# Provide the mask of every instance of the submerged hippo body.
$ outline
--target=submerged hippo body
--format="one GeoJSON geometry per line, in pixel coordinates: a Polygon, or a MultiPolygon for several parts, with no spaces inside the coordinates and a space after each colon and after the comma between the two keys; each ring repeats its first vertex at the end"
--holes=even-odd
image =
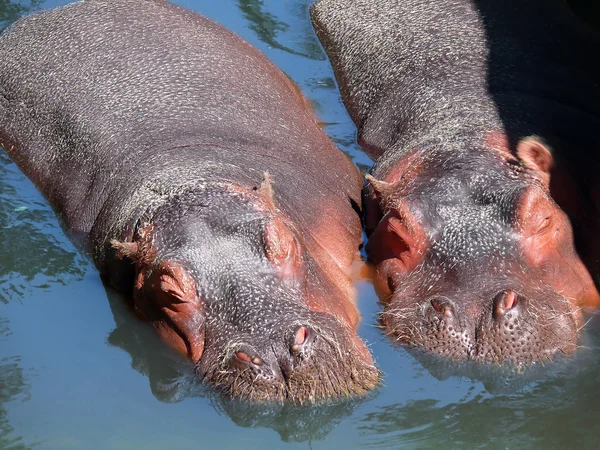
{"type": "Polygon", "coordinates": [[[224,393],[250,400],[289,400],[301,402],[362,394],[377,384],[378,375],[369,353],[354,331],[359,319],[347,270],[355,257],[362,233],[355,209],[360,202],[360,177],[352,164],[325,136],[294,86],[263,54],[219,25],[192,12],[161,1],[90,0],[26,17],[15,24],[0,37],[0,142],[51,203],[74,235],[83,237],[97,268],[119,288],[132,291],[136,308],[172,346],[191,357],[201,378],[224,393]]]}
{"type": "Polygon", "coordinates": [[[314,26],[332,62],[345,105],[358,129],[360,143],[377,159],[364,192],[369,257],[376,265],[375,281],[386,308],[382,318],[389,334],[401,342],[447,357],[499,363],[543,361],[575,351],[578,331],[582,324],[581,306],[596,306],[599,299],[594,283],[574,248],[572,227],[565,210],[579,230],[598,222],[599,195],[595,183],[599,167],[597,133],[600,128],[600,72],[597,60],[600,36],[567,10],[563,1],[383,0],[368,1],[320,0],[310,9],[314,26]]]}

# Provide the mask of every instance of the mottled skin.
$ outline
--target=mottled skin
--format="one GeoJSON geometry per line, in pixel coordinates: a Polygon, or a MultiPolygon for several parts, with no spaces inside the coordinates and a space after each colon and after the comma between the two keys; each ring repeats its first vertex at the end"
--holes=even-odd
{"type": "Polygon", "coordinates": [[[591,277],[574,248],[572,227],[565,210],[583,238],[588,228],[588,251],[597,237],[599,215],[597,133],[600,128],[600,71],[597,58],[600,36],[571,13],[563,1],[381,0],[321,0],[312,6],[311,15],[317,33],[330,57],[345,105],[358,128],[359,141],[376,160],[364,192],[369,256],[376,266],[375,282],[386,307],[381,319],[392,337],[438,355],[497,363],[543,361],[575,351],[582,320],[581,307],[598,305],[599,297],[591,277]]]}
{"type": "Polygon", "coordinates": [[[242,399],[307,402],[361,394],[377,385],[379,375],[365,346],[354,332],[359,318],[347,269],[355,258],[361,235],[360,221],[355,210],[360,203],[360,177],[350,161],[327,139],[295,87],[263,54],[238,37],[202,16],[162,1],[98,1],[92,0],[29,16],[17,22],[0,37],[0,142],[55,208],[75,237],[84,241],[99,271],[119,288],[133,293],[136,310],[152,323],[164,340],[195,361],[199,377],[223,392],[242,399]]]}

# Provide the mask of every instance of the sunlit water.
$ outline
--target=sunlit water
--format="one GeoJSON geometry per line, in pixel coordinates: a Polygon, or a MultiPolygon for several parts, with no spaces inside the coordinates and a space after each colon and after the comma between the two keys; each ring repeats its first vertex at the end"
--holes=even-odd
{"type": "MultiPolygon", "coordinates": [[[[324,448],[501,448],[597,448],[600,424],[600,317],[588,324],[578,357],[555,366],[539,367],[526,377],[467,368],[461,376],[424,360],[414,358],[403,349],[392,347],[377,327],[378,303],[370,284],[359,282],[359,305],[364,318],[358,332],[368,342],[385,377],[383,386],[363,401],[315,407],[258,408],[221,399],[200,388],[189,378],[189,365],[164,348],[148,325],[133,318],[124,298],[103,286],[94,268],[68,241],[48,205],[4,153],[0,153],[0,449],[85,449],[324,448]]],[[[209,0],[177,2],[216,20],[257,46],[294,80],[311,101],[329,136],[364,170],[371,164],[355,143],[355,129],[344,110],[328,63],[309,23],[306,0],[209,0]]],[[[67,3],[54,1],[15,4],[0,0],[0,27],[6,26],[24,11],[67,3]]]]}

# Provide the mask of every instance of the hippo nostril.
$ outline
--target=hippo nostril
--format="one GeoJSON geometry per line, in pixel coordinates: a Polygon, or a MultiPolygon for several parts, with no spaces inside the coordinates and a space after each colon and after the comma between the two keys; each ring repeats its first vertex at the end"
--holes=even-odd
{"type": "Polygon", "coordinates": [[[431,304],[435,311],[449,318],[453,316],[453,310],[452,306],[448,303],[436,298],[431,300],[431,304]]]}
{"type": "Polygon", "coordinates": [[[239,376],[244,377],[252,377],[253,380],[268,380],[268,382],[280,382],[284,381],[284,376],[281,372],[278,361],[267,351],[263,354],[264,358],[256,355],[255,351],[248,347],[244,346],[243,349],[238,349],[227,361],[227,366],[225,372],[234,379],[239,376]]]}
{"type": "Polygon", "coordinates": [[[494,299],[494,316],[499,317],[503,316],[506,312],[514,308],[517,304],[517,295],[514,291],[509,290],[503,291],[496,295],[494,299]]]}
{"type": "Polygon", "coordinates": [[[295,345],[299,345],[303,344],[308,336],[308,331],[306,327],[300,327],[297,332],[295,338],[295,345]]]}
{"type": "Polygon", "coordinates": [[[252,360],[249,355],[244,352],[238,351],[240,352],[236,352],[235,355],[240,361],[249,362],[252,360]]]}
{"type": "Polygon", "coordinates": [[[239,351],[235,353],[235,357],[240,361],[244,363],[251,363],[255,365],[259,366],[263,365],[264,361],[259,357],[258,356],[250,357],[247,353],[242,351],[239,351]]]}
{"type": "Polygon", "coordinates": [[[263,365],[264,361],[259,357],[257,356],[252,359],[252,361],[255,365],[259,366],[263,365]]]}
{"type": "Polygon", "coordinates": [[[307,327],[302,326],[295,333],[291,347],[291,352],[295,353],[301,352],[303,348],[305,348],[312,339],[312,334],[307,327]]]}

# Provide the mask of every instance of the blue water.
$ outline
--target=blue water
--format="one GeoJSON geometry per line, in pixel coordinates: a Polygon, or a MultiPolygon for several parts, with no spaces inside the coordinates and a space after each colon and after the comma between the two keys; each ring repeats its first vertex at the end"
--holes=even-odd
{"type": "MultiPolygon", "coordinates": [[[[135,319],[124,298],[102,284],[93,266],[69,243],[47,203],[4,153],[0,155],[0,449],[229,449],[296,448],[329,449],[342,448],[411,449],[434,448],[575,448],[596,448],[600,429],[600,319],[594,316],[586,328],[577,357],[560,364],[538,368],[524,377],[501,373],[454,372],[391,345],[377,326],[378,303],[370,284],[359,282],[359,306],[364,317],[358,333],[368,342],[385,377],[382,387],[361,401],[314,407],[259,408],[214,397],[190,380],[188,364],[165,349],[148,325],[135,319]]],[[[176,2],[216,20],[257,46],[296,82],[312,103],[328,135],[364,170],[372,164],[355,143],[355,130],[342,105],[330,66],[310,26],[307,0],[209,0],[176,2]]],[[[0,0],[0,28],[27,10],[52,7],[68,2],[56,1],[13,3],[0,0]]]]}

